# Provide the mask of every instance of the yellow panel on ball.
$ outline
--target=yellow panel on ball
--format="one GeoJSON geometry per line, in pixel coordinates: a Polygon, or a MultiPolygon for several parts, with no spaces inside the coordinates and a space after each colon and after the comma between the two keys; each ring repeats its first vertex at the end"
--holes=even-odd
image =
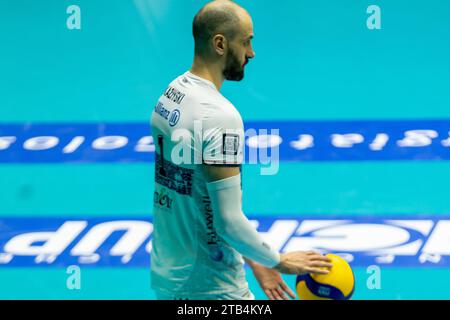
{"type": "Polygon", "coordinates": [[[329,274],[323,275],[312,274],[298,275],[296,281],[296,289],[300,300],[349,300],[353,294],[355,286],[355,279],[353,271],[347,261],[340,257],[334,254],[327,254],[326,256],[331,259],[331,262],[333,266],[330,270],[329,274]]]}

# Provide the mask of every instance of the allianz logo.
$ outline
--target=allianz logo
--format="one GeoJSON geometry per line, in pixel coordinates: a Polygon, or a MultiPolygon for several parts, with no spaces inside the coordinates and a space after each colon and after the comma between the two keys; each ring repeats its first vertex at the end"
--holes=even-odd
{"type": "MultiPolygon", "coordinates": [[[[251,221],[271,246],[281,251],[308,250],[312,249],[324,252],[333,252],[339,254],[350,262],[359,258],[370,258],[381,264],[393,264],[398,257],[414,257],[418,263],[440,263],[443,258],[450,255],[450,220],[333,220],[261,219],[251,221]],[[265,228],[257,228],[263,223],[265,228]]],[[[133,263],[133,259],[138,252],[143,252],[147,261],[152,248],[151,236],[153,231],[153,223],[142,220],[116,220],[112,221],[66,220],[61,219],[60,226],[51,231],[35,231],[31,232],[0,234],[0,265],[13,264],[16,257],[27,257],[32,259],[32,263],[52,265],[63,254],[78,259],[79,264],[98,264],[103,258],[118,257],[121,264],[133,263]],[[121,237],[111,240],[112,234],[121,231],[121,237]],[[99,250],[106,243],[110,249],[105,252],[99,250]]],[[[49,230],[45,225],[46,219],[35,219],[34,230],[49,230]]],[[[0,219],[0,225],[8,225],[8,219],[0,219]]]]}

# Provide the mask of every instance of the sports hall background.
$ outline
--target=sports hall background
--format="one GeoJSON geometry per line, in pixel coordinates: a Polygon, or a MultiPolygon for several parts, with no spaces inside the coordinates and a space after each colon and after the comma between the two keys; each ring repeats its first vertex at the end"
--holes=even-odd
{"type": "MultiPolygon", "coordinates": [[[[224,84],[222,92],[240,111],[245,123],[268,128],[279,128],[283,140],[279,173],[271,176],[260,175],[260,165],[244,165],[244,212],[250,217],[257,217],[267,229],[277,219],[300,221],[306,219],[322,222],[325,241],[350,236],[357,249],[347,242],[331,251],[353,253],[356,279],[355,299],[450,299],[450,240],[448,236],[450,156],[446,142],[450,124],[450,2],[446,0],[372,0],[258,1],[241,0],[254,19],[256,58],[247,65],[244,82],[224,84]],[[345,148],[332,146],[330,134],[360,133],[365,139],[345,148]],[[283,136],[285,131],[296,136],[309,132],[315,139],[315,145],[303,150],[288,149],[293,137],[283,136]],[[369,30],[366,24],[370,4],[381,8],[381,30],[369,30]],[[381,289],[368,287],[371,265],[379,265],[381,272],[381,289]],[[378,132],[391,136],[383,149],[378,151],[368,148],[378,132]],[[430,130],[409,141],[416,146],[397,144],[407,130],[430,130]],[[364,250],[367,240],[383,253],[378,261],[364,250]],[[327,223],[342,219],[348,228],[328,232],[327,223]]],[[[99,137],[111,133],[132,137],[137,132],[148,135],[148,121],[156,101],[171,80],[189,68],[193,59],[192,18],[205,1],[167,0],[61,0],[55,1],[1,0],[0,8],[0,137],[16,137],[15,143],[0,142],[0,298],[86,299],[152,299],[148,254],[140,247],[140,261],[116,261],[109,251],[121,234],[106,240],[99,249],[100,260],[78,261],[68,251],[85,236],[83,232],[50,262],[42,262],[34,256],[9,255],[4,245],[15,236],[31,232],[54,232],[66,221],[88,221],[85,232],[98,223],[121,220],[151,220],[153,195],[153,169],[151,156],[135,155],[129,147],[93,152],[88,145],[68,155],[61,151],[73,136],[99,137]],[[60,136],[60,144],[49,150],[26,150],[23,142],[34,136],[60,136]],[[81,290],[69,290],[66,286],[68,265],[81,266],[81,290]],[[81,7],[81,30],[69,30],[66,25],[70,4],[81,7]]],[[[248,269],[249,285],[259,299],[265,297],[248,269]]],[[[293,288],[294,276],[286,276],[286,281],[293,288]]],[[[33,246],[42,247],[45,243],[37,241],[33,246]]],[[[312,233],[308,239],[322,236],[312,233]]]]}

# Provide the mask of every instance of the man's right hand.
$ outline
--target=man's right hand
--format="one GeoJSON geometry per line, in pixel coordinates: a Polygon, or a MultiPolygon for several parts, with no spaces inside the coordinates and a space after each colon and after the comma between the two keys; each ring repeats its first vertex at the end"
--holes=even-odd
{"type": "Polygon", "coordinates": [[[280,254],[281,261],[274,269],[281,273],[288,274],[302,274],[306,273],[321,274],[327,274],[330,272],[326,268],[332,268],[331,260],[327,257],[323,255],[313,251],[295,251],[297,252],[292,252],[280,254]]]}

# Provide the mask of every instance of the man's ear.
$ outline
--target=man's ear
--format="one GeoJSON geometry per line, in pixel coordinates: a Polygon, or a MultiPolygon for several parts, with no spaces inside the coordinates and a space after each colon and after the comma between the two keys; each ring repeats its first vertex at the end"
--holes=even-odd
{"type": "Polygon", "coordinates": [[[218,34],[213,37],[213,46],[214,50],[218,55],[222,56],[225,54],[228,45],[227,40],[222,34],[218,34]]]}

